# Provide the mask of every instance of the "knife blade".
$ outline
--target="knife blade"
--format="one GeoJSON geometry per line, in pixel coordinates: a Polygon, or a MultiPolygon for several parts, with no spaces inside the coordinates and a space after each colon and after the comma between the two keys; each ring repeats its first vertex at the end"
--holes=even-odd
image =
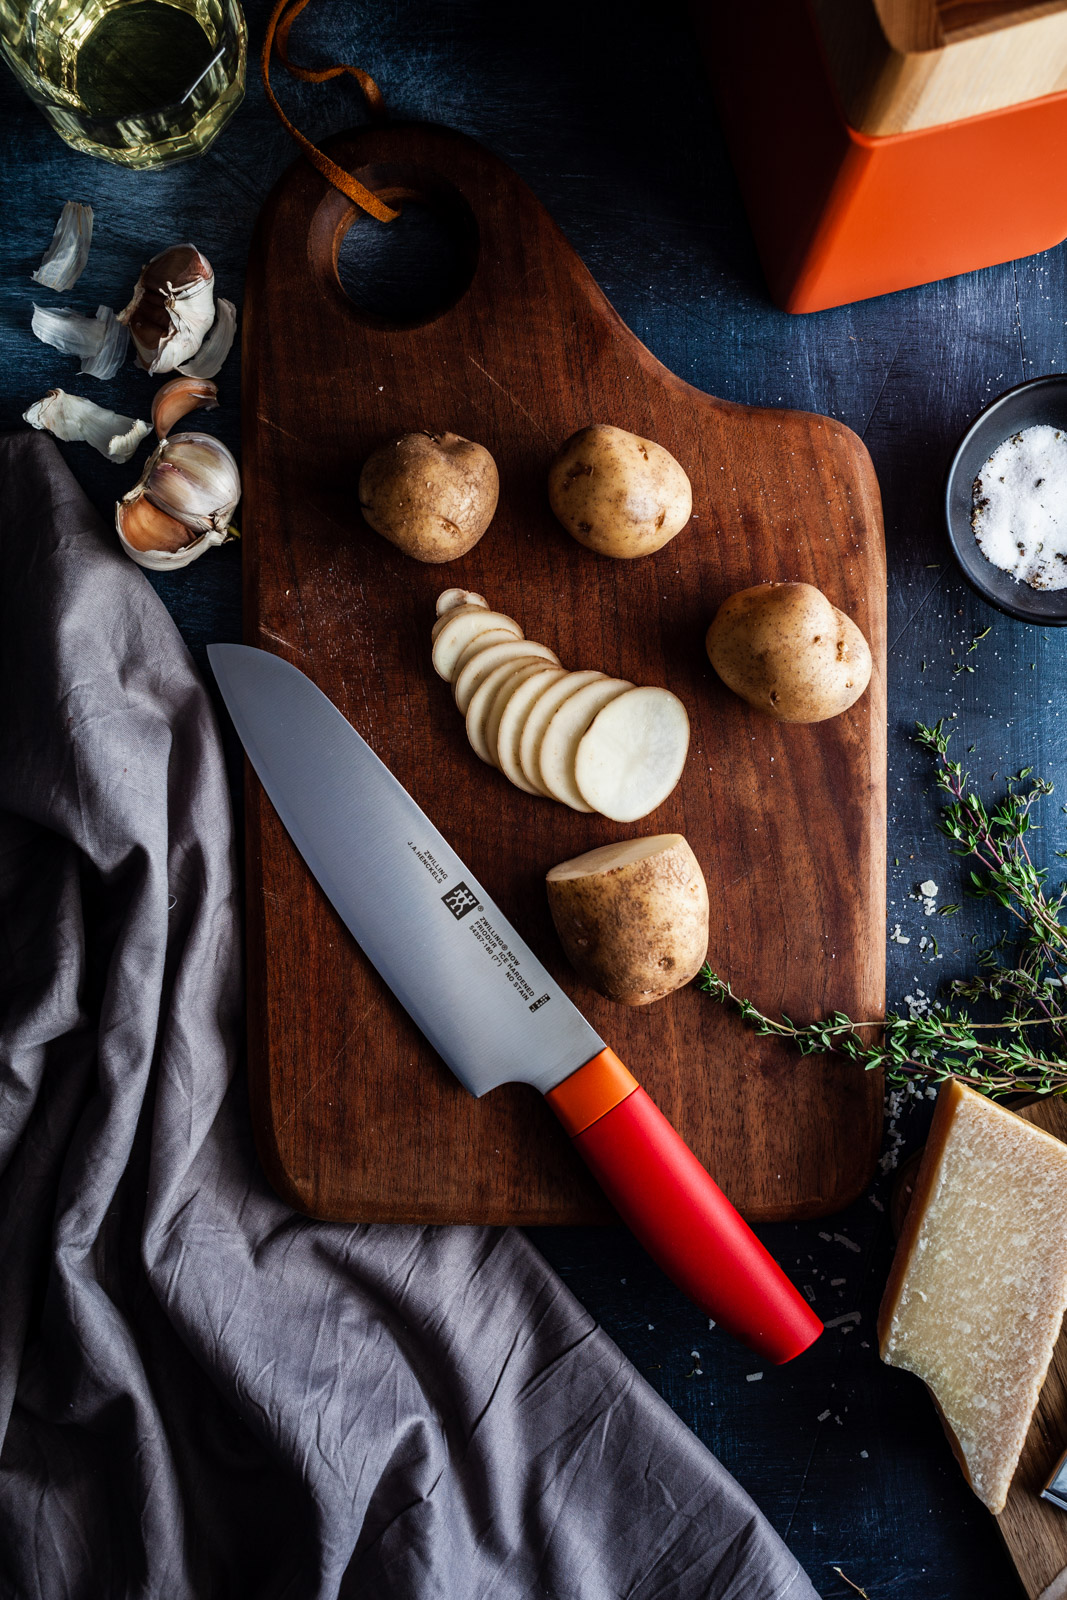
{"type": "Polygon", "coordinates": [[[565,994],[465,863],[361,736],[308,677],[279,656],[244,645],[214,644],[207,651],[220,691],[255,773],[313,875],[372,964],[458,1079],[477,1097],[506,1082],[524,1081],[543,1093],[618,1212],[662,1267],[710,1316],[771,1361],[787,1361],[814,1342],[823,1326],[670,1124],[565,994]]]}

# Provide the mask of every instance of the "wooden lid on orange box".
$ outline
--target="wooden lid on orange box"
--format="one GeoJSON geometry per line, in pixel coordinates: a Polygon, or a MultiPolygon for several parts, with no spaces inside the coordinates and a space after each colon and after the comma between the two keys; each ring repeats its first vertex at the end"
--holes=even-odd
{"type": "Polygon", "coordinates": [[[832,79],[849,125],[866,136],[884,136],[939,126],[1067,90],[1067,0],[897,0],[808,0],[832,79]]]}

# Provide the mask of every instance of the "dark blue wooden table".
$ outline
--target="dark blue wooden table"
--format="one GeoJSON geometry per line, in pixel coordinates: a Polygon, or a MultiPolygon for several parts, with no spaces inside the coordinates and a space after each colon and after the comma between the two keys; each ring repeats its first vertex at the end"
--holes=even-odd
{"type": "MultiPolygon", "coordinates": [[[[1061,782],[1067,775],[1063,722],[1067,634],[1019,625],[986,608],[958,578],[939,519],[939,487],[953,446],[969,418],[1000,389],[1067,364],[1067,250],[800,320],[769,303],[684,7],[672,0],[645,7],[632,0],[545,0],[537,9],[473,0],[381,4],[320,0],[293,35],[296,60],[352,60],[374,73],[396,117],[442,121],[484,140],[525,178],[554,215],[625,320],[670,369],[727,400],[815,409],[844,420],[867,441],[882,483],[889,551],[889,922],[911,943],[889,943],[889,1002],[898,1006],[966,970],[993,927],[973,904],[956,918],[925,919],[912,890],[932,876],[944,901],[965,901],[962,870],[935,829],[937,806],[926,764],[909,739],[915,720],[948,716],[977,779],[992,788],[1025,763],[1061,782]]],[[[759,1230],[831,1325],[813,1352],[782,1371],[766,1368],[707,1325],[621,1231],[539,1230],[535,1240],[640,1369],[746,1486],[802,1560],[826,1600],[855,1594],[837,1569],[876,1600],[1011,1600],[1021,1592],[991,1520],[963,1482],[920,1384],[879,1364],[873,1323],[892,1248],[887,1216],[891,1171],[850,1211],[822,1221],[759,1230]]],[[[92,202],[97,220],[89,271],[66,300],[83,308],[124,304],[142,261],[167,244],[189,238],[213,260],[220,292],[239,302],[253,221],[270,187],[295,154],[253,75],[237,119],[205,159],[160,173],[130,174],[68,151],[4,75],[0,78],[0,372],[0,426],[16,426],[26,406],[56,384],[143,416],[154,384],[131,368],[100,386],[30,336],[30,277],[66,198],[92,202]]],[[[155,584],[199,660],[207,640],[240,638],[240,550],[232,545],[155,584]]],[[[349,82],[305,89],[281,77],[280,92],[304,129],[317,138],[361,120],[361,104],[349,82]]],[[[105,513],[136,476],[77,445],[63,448],[77,476],[105,513]]],[[[223,407],[203,424],[238,448],[239,363],[236,349],[219,378],[223,407]]],[[[926,1102],[890,1123],[889,1153],[921,1143],[926,1102]]],[[[1052,866],[1067,829],[1058,799],[1046,803],[1044,847],[1052,866]]],[[[268,6],[248,5],[252,45],[258,50],[268,6]]]]}

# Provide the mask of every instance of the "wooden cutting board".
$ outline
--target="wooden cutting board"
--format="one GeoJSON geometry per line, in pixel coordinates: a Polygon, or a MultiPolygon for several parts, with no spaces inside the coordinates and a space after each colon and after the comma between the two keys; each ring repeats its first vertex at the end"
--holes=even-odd
{"type": "MultiPolygon", "coordinates": [[[[252,249],[244,312],[245,639],[300,666],[335,701],[445,834],[586,1015],[640,1079],[735,1202],[753,1219],[817,1216],[843,1206],[867,1185],[880,1140],[881,1081],[842,1062],[802,1058],[755,1034],[692,987],[649,1008],[621,1008],[580,987],[562,958],[547,910],[542,877],[555,862],[620,837],[679,830],[690,840],[708,879],[712,906],[710,958],[716,970],[774,1014],[880,1016],[884,1005],[885,821],[885,567],[879,491],[868,453],[853,432],[820,415],[736,406],[702,394],[663,368],[623,325],[531,191],[483,147],[447,129],[409,125],[360,132],[334,142],[332,156],[374,188],[417,195],[452,233],[471,282],[447,312],[418,326],[388,326],[356,311],[338,282],[336,255],[348,227],[378,229],[299,160],[267,201],[252,249]],[[478,590],[573,667],[590,667],[677,692],[693,721],[690,759],[678,789],[651,817],[626,829],[519,793],[472,754],[448,690],[429,665],[435,595],[455,584],[478,590]],[[772,578],[815,582],[866,631],[876,662],[871,690],[847,714],[819,726],[783,726],[755,715],[719,683],[705,659],[704,632],[730,591],[772,578]],[[594,419],[653,437],[679,459],[694,484],[693,522],[656,556],[628,563],[595,556],[565,535],[546,505],[546,470],[560,442],[594,419]],[[361,462],[393,432],[452,429],[489,447],[501,470],[500,508],[485,538],[462,560],[436,568],[407,559],[361,522],[356,491],[361,462]]],[[[537,1094],[509,1085],[476,1102],[459,1087],[376,976],[315,885],[254,779],[248,781],[250,1091],[259,1152],[272,1183],[292,1204],[315,1216],[355,1220],[545,1224],[610,1220],[611,1214],[537,1094]]],[[[712,313],[694,339],[719,337],[712,313]]]]}
{"type": "MultiPolygon", "coordinates": [[[[1067,1600],[1067,1513],[1041,1498],[1041,1490],[1067,1447],[1067,1332],[1060,1333],[1005,1506],[996,1521],[1030,1600],[1067,1600]]],[[[1062,1140],[1067,1140],[1067,1105],[1062,1098],[1047,1098],[1021,1110],[1018,1114],[1062,1140]]]]}

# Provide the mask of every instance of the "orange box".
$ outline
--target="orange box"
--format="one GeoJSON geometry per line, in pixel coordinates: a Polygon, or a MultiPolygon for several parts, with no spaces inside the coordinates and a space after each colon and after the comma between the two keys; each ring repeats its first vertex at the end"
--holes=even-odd
{"type": "Polygon", "coordinates": [[[788,312],[811,312],[894,291],[1043,251],[1067,238],[1067,91],[915,132],[876,136],[859,134],[844,118],[808,5],[796,0],[694,0],[693,13],[711,73],[725,133],[772,297],[788,312]]]}

